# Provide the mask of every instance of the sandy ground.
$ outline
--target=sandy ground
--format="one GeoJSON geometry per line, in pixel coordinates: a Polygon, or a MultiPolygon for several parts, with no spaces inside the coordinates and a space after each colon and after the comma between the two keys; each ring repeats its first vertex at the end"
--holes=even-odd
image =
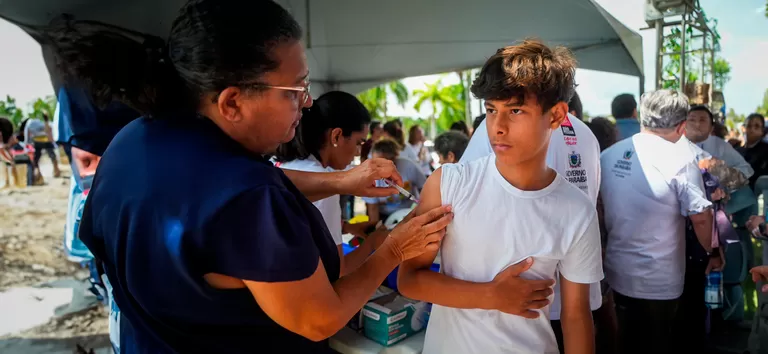
{"type": "MultiPolygon", "coordinates": [[[[63,234],[68,197],[70,169],[62,165],[63,177],[53,179],[51,163],[45,157],[41,163],[46,185],[29,187],[22,189],[13,188],[0,190],[0,292],[14,287],[31,286],[62,278],[86,279],[88,272],[76,264],[66,260],[63,249],[63,234]]],[[[88,348],[101,347],[108,343],[107,311],[102,307],[78,315],[51,321],[44,325],[6,336],[0,338],[0,352],[34,353],[73,352],[76,343],[88,348]],[[36,345],[31,347],[20,346],[23,342],[36,345]],[[68,347],[68,351],[60,351],[68,347]]]]}

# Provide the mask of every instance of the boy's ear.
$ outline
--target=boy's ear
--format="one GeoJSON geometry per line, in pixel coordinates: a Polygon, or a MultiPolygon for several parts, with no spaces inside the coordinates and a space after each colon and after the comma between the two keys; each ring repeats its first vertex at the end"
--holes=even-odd
{"type": "Polygon", "coordinates": [[[553,106],[550,110],[551,114],[550,115],[550,124],[552,129],[558,128],[567,116],[568,112],[568,107],[567,103],[563,102],[559,102],[553,106]]]}

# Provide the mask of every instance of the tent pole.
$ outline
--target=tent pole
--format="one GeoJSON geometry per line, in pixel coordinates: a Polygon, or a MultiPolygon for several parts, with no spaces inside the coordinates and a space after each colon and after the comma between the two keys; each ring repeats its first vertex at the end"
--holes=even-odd
{"type": "Polygon", "coordinates": [[[311,20],[310,9],[309,0],[305,0],[305,7],[306,25],[305,29],[306,33],[306,49],[310,49],[312,48],[311,25],[311,20]]]}
{"type": "Polygon", "coordinates": [[[686,50],[686,41],[687,21],[688,19],[686,14],[683,14],[681,26],[681,40],[680,45],[681,49],[680,58],[680,76],[679,80],[680,84],[680,91],[685,92],[686,78],[686,56],[685,58],[686,50]]]}
{"type": "Polygon", "coordinates": [[[657,38],[656,53],[656,66],[655,79],[656,81],[655,90],[661,89],[662,85],[662,76],[663,58],[662,53],[664,37],[663,34],[663,19],[658,19],[655,24],[657,38]]]}

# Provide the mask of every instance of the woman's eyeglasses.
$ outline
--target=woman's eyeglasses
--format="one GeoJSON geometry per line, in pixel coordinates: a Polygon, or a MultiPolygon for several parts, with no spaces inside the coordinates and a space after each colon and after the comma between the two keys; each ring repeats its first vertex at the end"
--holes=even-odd
{"type": "Polygon", "coordinates": [[[276,89],[279,90],[295,92],[295,96],[297,101],[300,105],[304,105],[308,102],[310,95],[310,84],[308,81],[305,86],[281,86],[261,84],[255,84],[250,86],[256,87],[276,89]]]}

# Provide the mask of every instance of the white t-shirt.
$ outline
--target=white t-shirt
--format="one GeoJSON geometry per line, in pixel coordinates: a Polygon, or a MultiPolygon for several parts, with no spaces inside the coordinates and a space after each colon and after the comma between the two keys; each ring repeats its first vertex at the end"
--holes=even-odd
{"type": "MultiPolygon", "coordinates": [[[[397,169],[403,179],[403,187],[410,192],[417,198],[426,181],[426,177],[416,163],[409,159],[401,157],[396,157],[395,164],[397,169]]],[[[363,198],[366,204],[378,204],[380,213],[387,215],[391,214],[397,210],[411,208],[414,202],[399,194],[387,197],[371,198],[363,198]]]]}
{"type": "MultiPolygon", "coordinates": [[[[553,131],[547,153],[547,165],[578,187],[588,195],[594,206],[596,206],[600,185],[600,150],[598,141],[587,125],[573,115],[568,115],[568,119],[564,121],[560,128],[553,131]]],[[[474,133],[460,161],[467,162],[481,158],[493,153],[487,131],[486,121],[484,119],[474,133]]],[[[602,299],[600,286],[597,282],[590,287],[590,306],[592,310],[597,310],[602,305],[602,299]]],[[[554,287],[555,297],[550,309],[551,320],[559,320],[561,307],[559,295],[559,283],[554,287]]]]}
{"type": "Polygon", "coordinates": [[[711,205],[705,196],[702,176],[689,145],[685,143],[673,143],[650,133],[641,133],[619,142],[603,152],[600,162],[603,166],[601,192],[605,208],[604,215],[608,236],[605,261],[606,279],[613,289],[623,295],[639,299],[662,300],[676,299],[683,293],[685,262],[685,216],[702,212],[711,205]]]}
{"type": "MultiPolygon", "coordinates": [[[[322,215],[336,245],[340,245],[343,243],[342,236],[342,212],[340,204],[340,199],[339,195],[334,195],[327,198],[313,202],[322,215]]],[[[314,172],[334,172],[335,170],[329,167],[325,167],[313,156],[303,160],[295,160],[279,164],[281,168],[301,171],[314,172]]]]}
{"type": "MultiPolygon", "coordinates": [[[[442,204],[451,204],[455,215],[441,244],[441,272],[453,278],[475,282],[489,282],[504,269],[529,257],[535,258],[532,267],[520,276],[527,279],[553,279],[558,272],[571,281],[586,284],[599,282],[603,277],[597,213],[588,197],[559,174],[549,186],[537,191],[522,191],[509,184],[495,166],[495,154],[468,163],[450,164],[442,166],[441,192],[442,204]]],[[[542,308],[539,319],[528,319],[494,310],[460,309],[446,307],[435,304],[432,309],[423,352],[427,354],[474,353],[558,353],[558,348],[549,319],[549,307],[542,308]]]]}

